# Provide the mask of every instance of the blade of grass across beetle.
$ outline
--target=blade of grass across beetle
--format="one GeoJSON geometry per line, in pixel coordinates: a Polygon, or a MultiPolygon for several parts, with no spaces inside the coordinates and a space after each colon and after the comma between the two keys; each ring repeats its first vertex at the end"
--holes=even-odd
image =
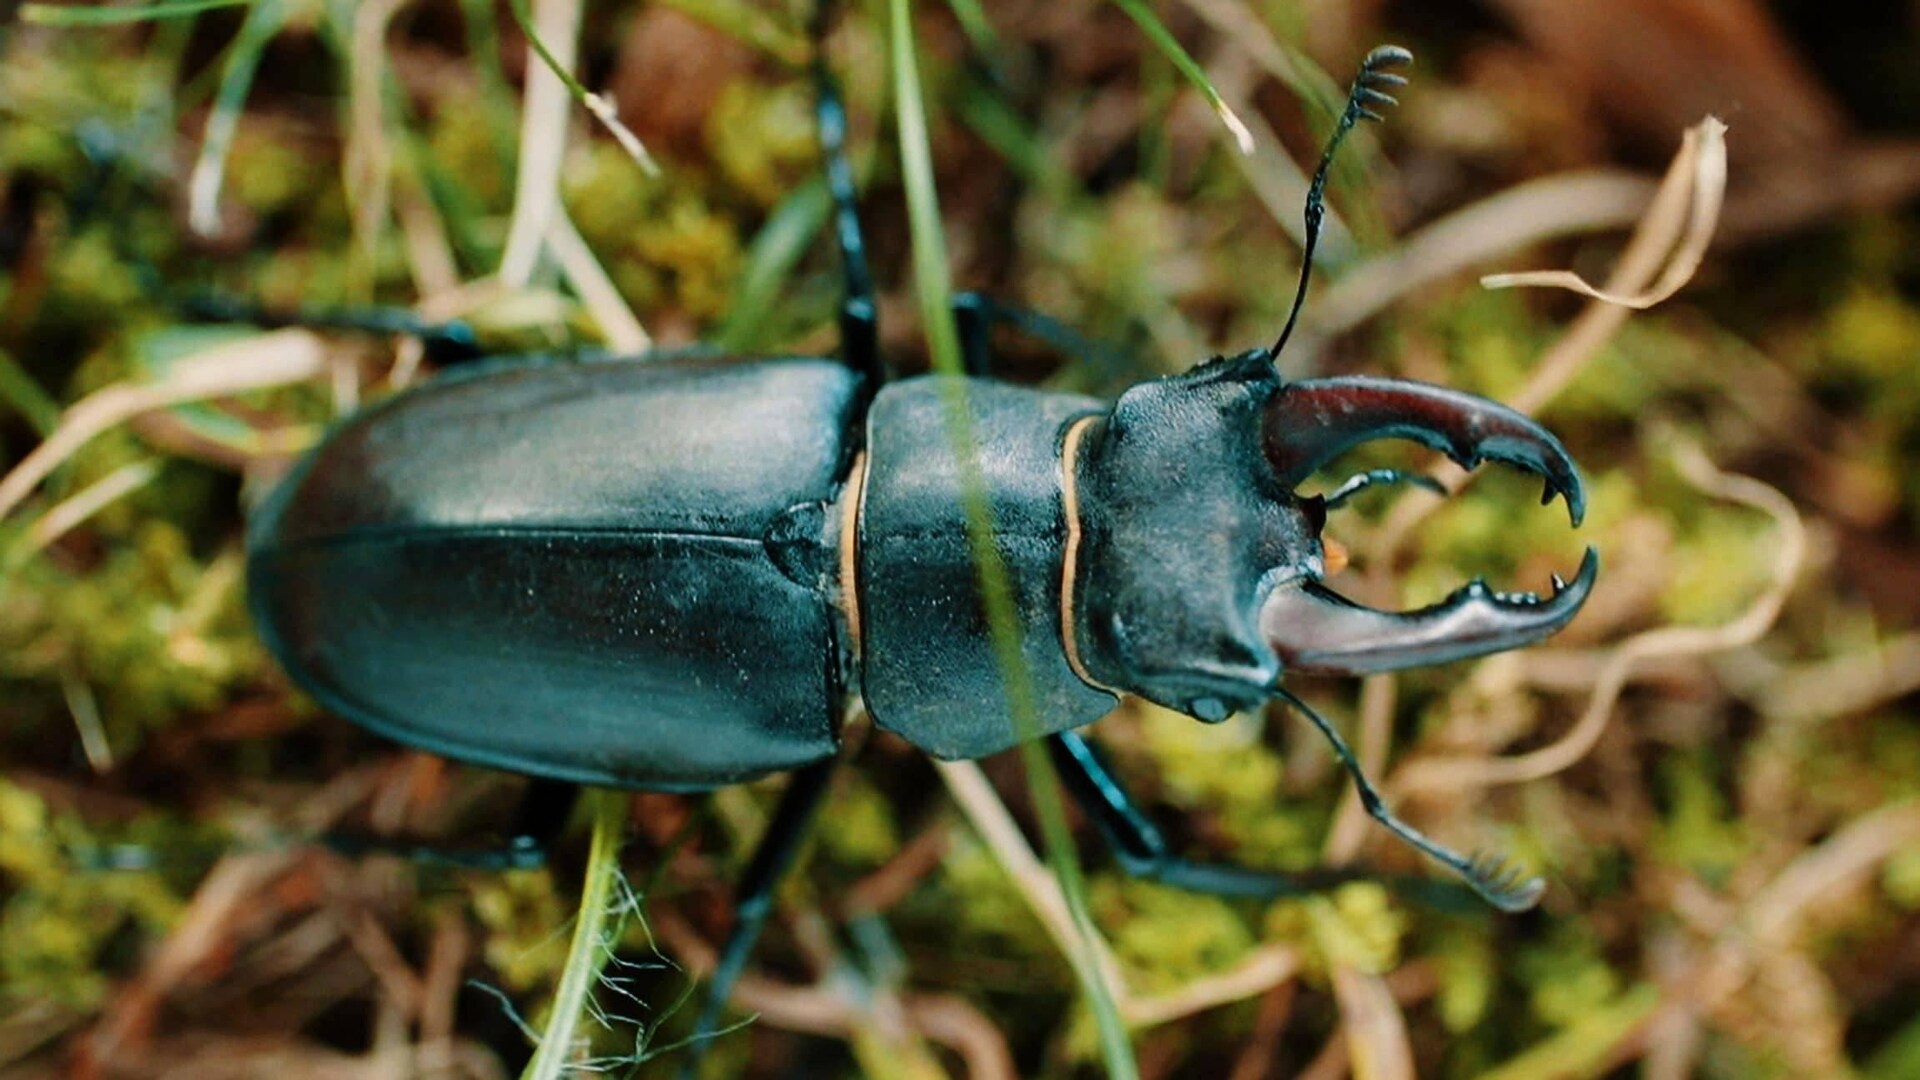
{"type": "Polygon", "coordinates": [[[1081,957],[1072,965],[1086,993],[1098,1028],[1103,1061],[1110,1076],[1126,1080],[1138,1074],[1127,1032],[1109,988],[1100,980],[1087,943],[1093,931],[1083,882],[1067,824],[1058,778],[1038,736],[1041,730],[1021,642],[1008,575],[994,539],[992,517],[971,423],[956,328],[951,318],[951,289],[915,51],[909,0],[889,0],[889,35],[899,140],[908,207],[915,281],[935,372],[949,376],[945,403],[947,436],[960,467],[970,546],[978,573],[989,629],[1006,690],[1007,704],[1017,732],[1023,733],[1022,756],[1051,869],[1057,875],[1081,936],[1081,957]]]}

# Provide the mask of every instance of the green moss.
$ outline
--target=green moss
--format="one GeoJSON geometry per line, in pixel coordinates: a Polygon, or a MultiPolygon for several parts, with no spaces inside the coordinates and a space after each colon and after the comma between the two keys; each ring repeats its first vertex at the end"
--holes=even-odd
{"type": "Polygon", "coordinates": [[[1750,608],[1756,596],[1770,584],[1780,528],[1771,520],[1743,507],[1716,507],[1701,512],[1686,530],[1678,532],[1669,555],[1670,577],[1658,600],[1666,622],[1690,625],[1718,625],[1750,608]]]}
{"type": "Polygon", "coordinates": [[[48,1001],[75,1008],[96,1008],[112,984],[102,967],[103,953],[129,923],[144,936],[163,935],[179,917],[183,903],[157,873],[121,871],[80,872],[73,864],[73,853],[95,846],[83,823],[73,816],[53,813],[37,795],[0,778],[0,882],[7,892],[0,916],[0,999],[48,1001]]]}
{"type": "Polygon", "coordinates": [[[1458,1034],[1474,1029],[1488,1014],[1500,981],[1501,963],[1485,921],[1452,920],[1444,924],[1446,932],[1436,936],[1432,956],[1439,978],[1439,988],[1435,1003],[1441,1020],[1448,1031],[1458,1034]]]}
{"type": "Polygon", "coordinates": [[[900,851],[901,841],[894,819],[893,808],[878,790],[858,776],[846,776],[835,788],[821,827],[814,832],[822,849],[837,863],[870,869],[877,867],[900,851]]]}
{"type": "Polygon", "coordinates": [[[1662,1003],[1661,989],[1651,985],[1640,985],[1592,1006],[1571,1018],[1563,1030],[1483,1075],[1481,1080],[1569,1080],[1573,1078],[1603,1075],[1623,1039],[1662,1003]]]}
{"type": "Polygon", "coordinates": [[[1876,285],[1858,284],[1827,312],[1822,334],[1828,375],[1841,372],[1890,386],[1897,380],[1912,373],[1913,357],[1920,352],[1920,311],[1890,290],[1876,285]]]}
{"type": "Polygon", "coordinates": [[[145,734],[193,713],[210,710],[230,698],[239,685],[260,672],[264,658],[242,611],[240,563],[237,551],[204,563],[192,556],[184,532],[173,523],[146,517],[133,526],[127,542],[108,552],[101,564],[80,577],[41,573],[17,582],[7,599],[10,613],[20,620],[10,628],[18,653],[15,675],[55,683],[74,678],[87,685],[98,699],[110,744],[117,755],[131,751],[145,734]]]}
{"type": "Polygon", "coordinates": [[[1270,907],[1265,920],[1266,939],[1293,942],[1304,949],[1308,972],[1320,978],[1333,965],[1381,975],[1397,966],[1409,924],[1408,915],[1396,906],[1388,890],[1378,883],[1361,881],[1344,884],[1328,895],[1283,901],[1270,907]]]}
{"type": "Polygon", "coordinates": [[[820,167],[819,140],[814,128],[811,87],[796,82],[769,89],[746,81],[735,81],[722,91],[704,125],[705,139],[724,180],[762,210],[770,209],[797,187],[814,177],[820,167]]]}
{"type": "Polygon", "coordinates": [[[564,930],[574,913],[571,903],[557,894],[551,873],[543,869],[472,875],[470,879],[472,913],[487,932],[482,952],[506,989],[518,993],[547,985],[556,977],[567,957],[568,939],[564,930]]]}
{"type": "Polygon", "coordinates": [[[1253,865],[1295,869],[1313,864],[1321,831],[1320,810],[1288,805],[1282,794],[1284,767],[1280,757],[1260,742],[1262,718],[1247,713],[1218,725],[1201,724],[1191,718],[1143,701],[1137,705],[1142,739],[1155,764],[1156,779],[1176,804],[1216,814],[1221,828],[1235,844],[1233,857],[1253,865]]]}
{"type": "Polygon", "coordinates": [[[666,308],[702,324],[715,321],[726,309],[743,260],[744,221],[710,200],[704,176],[671,170],[658,180],[641,176],[618,148],[596,143],[584,156],[582,164],[568,171],[565,183],[566,203],[584,238],[598,254],[624,297],[641,313],[666,308]]]}
{"type": "Polygon", "coordinates": [[[1128,970],[1130,986],[1142,993],[1166,992],[1205,976],[1228,970],[1247,955],[1256,943],[1247,924],[1225,901],[1150,882],[1128,878],[1102,877],[1093,881],[1089,899],[1095,922],[1107,931],[1109,942],[1128,970]]]}
{"type": "Polygon", "coordinates": [[[1604,1009],[1620,991],[1620,979],[1603,957],[1596,930],[1584,922],[1571,920],[1555,922],[1546,937],[1523,948],[1516,957],[1513,969],[1528,991],[1532,1015],[1551,1028],[1578,1023],[1604,1009]]]}
{"type": "Polygon", "coordinates": [[[1685,867],[1712,880],[1723,880],[1753,849],[1754,841],[1740,820],[1730,810],[1720,792],[1707,757],[1699,752],[1663,756],[1657,767],[1667,805],[1666,813],[1660,818],[1652,843],[1653,851],[1662,859],[1685,867]]]}
{"type": "Polygon", "coordinates": [[[986,944],[1002,955],[1010,954],[1033,958],[1047,957],[1063,966],[1058,973],[1064,977],[1064,961],[1044,927],[1038,922],[1024,898],[989,851],[968,830],[958,829],[952,834],[947,855],[941,864],[940,881],[948,906],[949,925],[960,938],[986,944]]]}
{"type": "Polygon", "coordinates": [[[1920,908],[1920,846],[1894,854],[1884,865],[1881,874],[1881,887],[1890,899],[1902,909],[1909,912],[1920,908]]]}

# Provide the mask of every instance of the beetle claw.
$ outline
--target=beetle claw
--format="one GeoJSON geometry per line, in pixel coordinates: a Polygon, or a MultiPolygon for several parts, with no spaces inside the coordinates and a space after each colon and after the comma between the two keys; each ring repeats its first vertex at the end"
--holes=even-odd
{"type": "Polygon", "coordinates": [[[1476,579],[1436,605],[1410,612],[1387,612],[1365,607],[1313,581],[1304,581],[1278,587],[1263,605],[1260,618],[1262,632],[1289,671],[1341,675],[1360,675],[1454,661],[1525,646],[1547,637],[1565,625],[1583,605],[1598,575],[1598,557],[1590,547],[1573,582],[1565,583],[1556,574],[1553,592],[1545,598],[1529,593],[1498,593],[1476,579]]]}
{"type": "Polygon", "coordinates": [[[1444,453],[1469,470],[1486,460],[1499,461],[1543,477],[1546,502],[1556,495],[1566,498],[1571,519],[1577,527],[1585,513],[1585,495],[1576,467],[1560,442],[1536,422],[1508,407],[1474,395],[1417,382],[1364,376],[1301,380],[1287,385],[1268,404],[1263,435],[1266,454],[1283,486],[1292,488],[1343,452],[1363,442],[1384,438],[1410,439],[1444,453]]]}

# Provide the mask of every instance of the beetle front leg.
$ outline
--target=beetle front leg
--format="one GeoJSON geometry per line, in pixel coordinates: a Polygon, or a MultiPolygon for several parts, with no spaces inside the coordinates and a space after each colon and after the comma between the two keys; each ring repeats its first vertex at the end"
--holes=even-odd
{"type": "Polygon", "coordinates": [[[1230,897],[1261,899],[1308,895],[1361,876],[1343,871],[1315,871],[1299,874],[1265,871],[1231,864],[1199,863],[1172,854],[1163,837],[1092,744],[1078,734],[1066,731],[1049,739],[1049,750],[1066,786],[1084,812],[1094,820],[1112,845],[1121,868],[1128,874],[1200,893],[1230,897]]]}

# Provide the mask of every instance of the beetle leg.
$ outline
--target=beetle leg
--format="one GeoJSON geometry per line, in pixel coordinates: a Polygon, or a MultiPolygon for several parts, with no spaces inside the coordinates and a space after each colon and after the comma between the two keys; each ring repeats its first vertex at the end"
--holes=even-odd
{"type": "Polygon", "coordinates": [[[201,289],[170,299],[184,317],[202,323],[243,324],[265,329],[298,328],[350,331],[417,338],[425,348],[427,360],[439,367],[480,359],[486,355],[471,324],[459,319],[441,323],[425,320],[409,309],[398,307],[358,307],[298,306],[291,309],[276,308],[229,293],[201,289]]]}
{"type": "Polygon", "coordinates": [[[1008,325],[1027,337],[1055,350],[1098,378],[1125,370],[1129,361],[1128,350],[1120,345],[1091,338],[1052,316],[1021,306],[1004,303],[977,291],[968,291],[955,295],[953,302],[953,314],[959,334],[964,367],[968,376],[991,377],[990,331],[995,325],[1008,325]]]}
{"type": "Polygon", "coordinates": [[[522,794],[511,832],[504,843],[493,846],[460,847],[417,843],[402,838],[374,836],[350,832],[328,832],[316,837],[314,841],[343,856],[356,857],[371,854],[394,855],[420,865],[468,870],[501,871],[538,868],[546,864],[550,848],[570,818],[579,793],[578,785],[561,781],[537,778],[530,781],[522,794]]]}
{"type": "Polygon", "coordinates": [[[1368,814],[1418,850],[1451,869],[1488,903],[1506,912],[1524,911],[1536,906],[1546,886],[1541,878],[1526,876],[1501,857],[1483,854],[1468,858],[1430,839],[1394,815],[1367,777],[1347,743],[1325,718],[1283,687],[1274,686],[1274,693],[1308,718],[1329,742],[1340,762],[1350,774],[1362,804],[1368,814]]]}
{"type": "Polygon", "coordinates": [[[816,119],[828,186],[834,202],[834,232],[841,253],[844,285],[839,318],[844,362],[850,367],[868,377],[871,394],[886,380],[879,352],[876,302],[857,207],[857,188],[845,148],[848,125],[847,117],[837,84],[827,66],[825,38],[832,4],[824,0],[816,5],[810,27],[813,44],[813,66],[816,100],[816,119]]]}
{"type": "Polygon", "coordinates": [[[693,1080],[725,1006],[773,906],[775,889],[793,864],[810,825],[822,805],[836,759],[831,758],[797,769],[774,811],[766,831],[747,866],[737,890],[734,925],[723,944],[681,1070],[682,1080],[693,1080]]]}
{"type": "Polygon", "coordinates": [[[996,312],[994,303],[982,293],[967,291],[955,295],[952,302],[952,313],[959,340],[964,371],[969,377],[984,378],[991,376],[991,328],[996,312]]]}
{"type": "Polygon", "coordinates": [[[1355,870],[1325,869],[1287,874],[1224,863],[1201,863],[1173,855],[1160,831],[1139,807],[1095,745],[1074,732],[1063,732],[1048,739],[1050,753],[1065,785],[1085,814],[1094,820],[1114,850],[1120,867],[1128,874],[1198,893],[1236,898],[1265,899],[1313,894],[1353,880],[1381,882],[1407,897],[1444,910],[1471,911],[1472,894],[1453,883],[1355,870]]]}

